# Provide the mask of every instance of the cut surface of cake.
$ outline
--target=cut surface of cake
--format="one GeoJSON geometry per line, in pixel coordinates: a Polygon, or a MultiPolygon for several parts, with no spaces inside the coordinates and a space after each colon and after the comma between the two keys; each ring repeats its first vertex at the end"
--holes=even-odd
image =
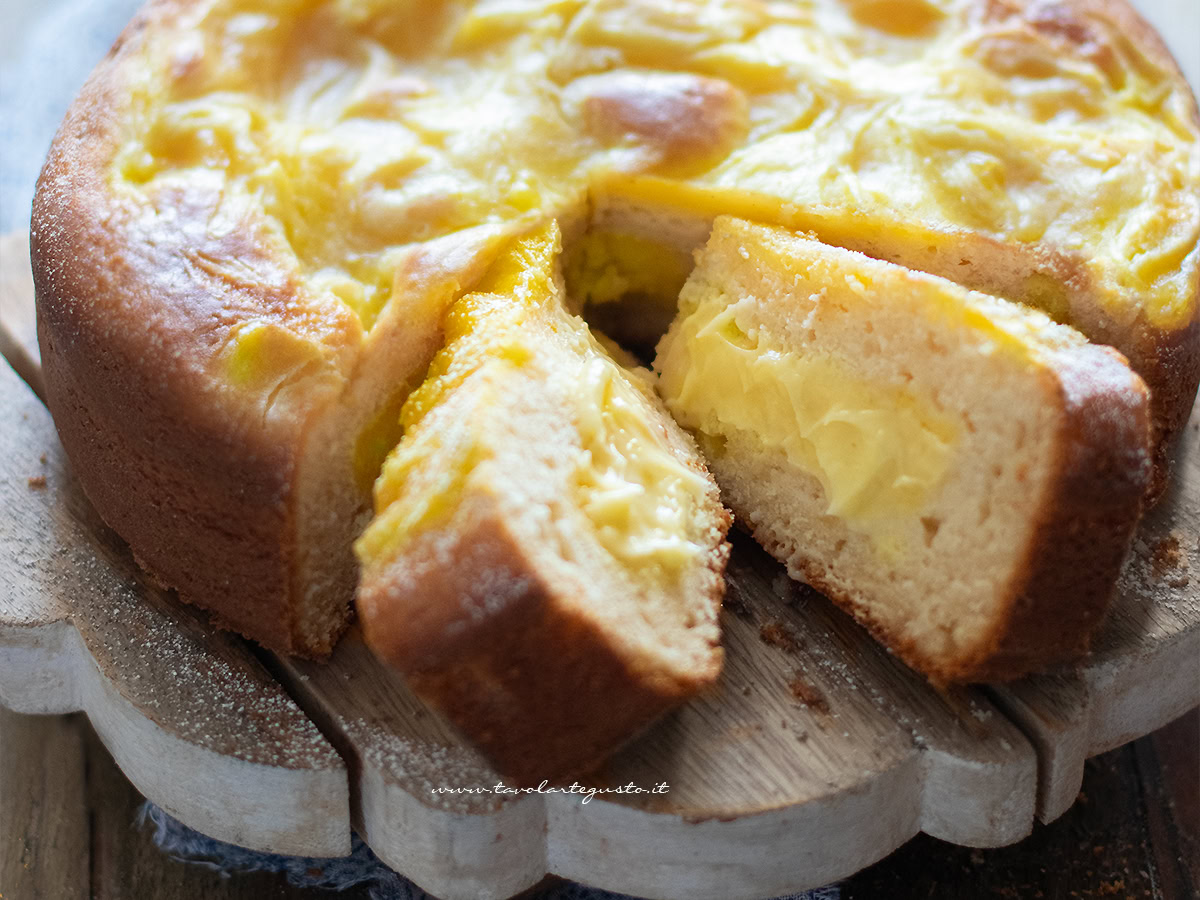
{"type": "Polygon", "coordinates": [[[563,310],[558,271],[559,231],[554,226],[517,241],[473,292],[454,303],[447,313],[447,343],[434,360],[428,379],[403,407],[404,437],[386,462],[375,488],[376,516],[355,546],[363,568],[357,603],[367,642],[383,658],[405,672],[417,693],[445,712],[509,776],[534,783],[587,769],[663,711],[715,681],[721,662],[718,621],[729,519],[693,442],[662,409],[647,374],[618,365],[581,320],[563,310]]]}
{"type": "Polygon", "coordinates": [[[815,585],[858,618],[905,660],[939,682],[1006,679],[1081,653],[1106,604],[1137,520],[1151,468],[1146,388],[1120,355],[1029,309],[778,229],[720,218],[682,293],[679,315],[659,345],[655,366],[664,400],[678,421],[694,430],[734,515],[794,576],[815,585]]]}

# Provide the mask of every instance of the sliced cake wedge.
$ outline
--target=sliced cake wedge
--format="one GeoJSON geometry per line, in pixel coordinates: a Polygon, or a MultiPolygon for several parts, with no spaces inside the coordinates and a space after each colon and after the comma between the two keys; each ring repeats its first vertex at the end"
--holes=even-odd
{"type": "Polygon", "coordinates": [[[683,291],[678,316],[656,350],[660,390],[676,420],[694,431],[734,514],[794,576],[824,591],[910,664],[940,683],[1010,679],[1082,653],[1106,606],[1135,527],[1152,469],[1147,388],[1117,351],[1096,345],[1037,311],[775,228],[720,217],[683,291]]]}
{"type": "Polygon", "coordinates": [[[442,711],[492,759],[501,773],[526,784],[585,772],[668,708],[713,683],[722,665],[718,620],[730,520],[693,441],[662,409],[648,372],[620,366],[561,301],[556,225],[519,240],[476,290],[455,303],[447,313],[445,346],[401,413],[404,435],[375,484],[375,518],[355,546],[363,570],[356,602],[367,642],[380,657],[402,670],[417,693],[442,711]]]}

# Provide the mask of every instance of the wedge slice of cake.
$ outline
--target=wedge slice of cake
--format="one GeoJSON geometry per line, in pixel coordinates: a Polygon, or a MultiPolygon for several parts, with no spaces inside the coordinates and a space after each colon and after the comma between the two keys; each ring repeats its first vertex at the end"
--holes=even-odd
{"type": "Polygon", "coordinates": [[[683,290],[679,315],[659,344],[655,366],[667,407],[696,436],[734,514],[793,576],[814,585],[856,617],[903,659],[938,682],[1010,679],[1081,653],[1104,610],[1132,534],[1152,469],[1147,390],[1117,351],[1093,344],[1040,313],[951,283],[776,229],[721,217],[683,290]]]}
{"type": "Polygon", "coordinates": [[[486,277],[479,290],[454,303],[446,317],[447,343],[402,411],[404,437],[386,462],[375,488],[376,516],[355,547],[363,569],[357,602],[367,642],[377,654],[406,673],[411,685],[483,749],[505,775],[530,784],[584,772],[669,707],[714,682],[722,665],[718,620],[730,518],[691,438],[670,419],[652,390],[649,372],[625,369],[562,304],[558,267],[559,237],[556,225],[519,241],[486,277]]]}

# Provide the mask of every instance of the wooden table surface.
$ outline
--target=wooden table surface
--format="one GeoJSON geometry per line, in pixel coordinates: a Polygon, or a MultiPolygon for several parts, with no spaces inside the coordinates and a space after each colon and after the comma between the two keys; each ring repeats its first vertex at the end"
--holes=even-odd
{"type": "MultiPolygon", "coordinates": [[[[1200,895],[1200,711],[1194,710],[1156,733],[1089,761],[1079,801],[1064,816],[1012,847],[983,851],[953,846],[922,835],[843,884],[843,898],[1031,898],[1142,897],[1186,900],[1200,895]]],[[[361,888],[338,894],[290,887],[282,876],[257,874],[224,878],[207,868],[174,861],[154,847],[151,826],[134,824],[142,798],[124,777],[82,716],[26,717],[0,708],[0,900],[73,900],[77,898],[156,898],[160,900],[264,900],[268,898],[367,897],[361,888]]],[[[1193,86],[1200,84],[1200,0],[1133,0],[1168,40],[1193,86]]]]}

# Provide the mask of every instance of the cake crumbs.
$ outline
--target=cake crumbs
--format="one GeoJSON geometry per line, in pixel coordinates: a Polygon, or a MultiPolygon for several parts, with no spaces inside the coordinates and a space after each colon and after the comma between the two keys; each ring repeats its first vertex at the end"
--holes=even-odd
{"type": "Polygon", "coordinates": [[[1178,532],[1173,531],[1165,537],[1157,541],[1150,553],[1151,570],[1154,577],[1165,582],[1170,588],[1184,588],[1190,583],[1190,568],[1185,547],[1178,532]]]}
{"type": "Polygon", "coordinates": [[[776,620],[765,624],[760,629],[760,638],[766,644],[777,647],[790,654],[796,653],[802,647],[802,642],[791,627],[782,621],[776,620]]]}
{"type": "Polygon", "coordinates": [[[789,577],[785,571],[779,571],[772,577],[771,586],[773,592],[782,599],[788,599],[793,592],[793,588],[796,583],[789,577]]]}
{"type": "Polygon", "coordinates": [[[1151,558],[1155,573],[1159,575],[1170,569],[1177,569],[1187,564],[1177,532],[1172,532],[1156,543],[1152,551],[1151,558]]]}
{"type": "Polygon", "coordinates": [[[737,618],[748,621],[753,621],[754,617],[750,609],[739,595],[732,591],[728,591],[723,599],[722,608],[729,611],[737,618]]]}
{"type": "Polygon", "coordinates": [[[792,694],[793,698],[805,706],[823,714],[830,714],[829,705],[824,695],[818,688],[806,681],[801,673],[796,671],[789,683],[789,688],[792,694]]]}
{"type": "Polygon", "coordinates": [[[27,480],[28,487],[32,490],[44,490],[47,486],[47,480],[44,475],[30,476],[27,480]]]}

